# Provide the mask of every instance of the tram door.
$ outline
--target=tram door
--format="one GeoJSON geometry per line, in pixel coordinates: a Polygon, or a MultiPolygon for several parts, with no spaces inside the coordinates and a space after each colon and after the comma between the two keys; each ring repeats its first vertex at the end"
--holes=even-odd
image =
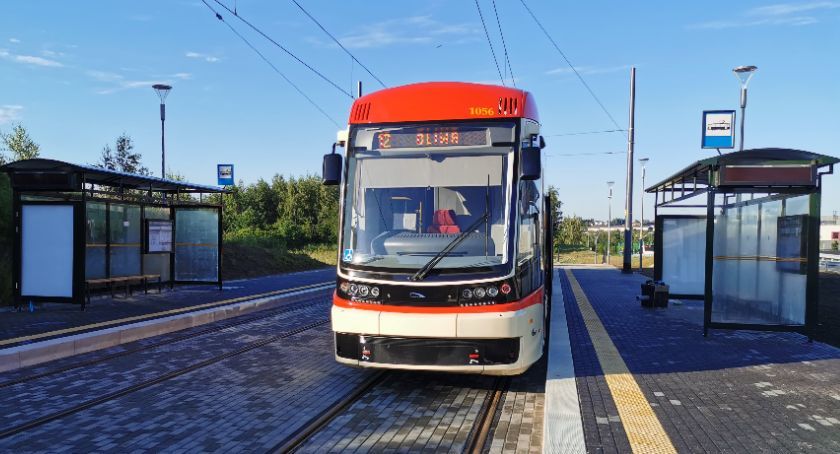
{"type": "Polygon", "coordinates": [[[57,301],[70,300],[77,294],[75,261],[79,254],[79,239],[74,227],[80,206],[72,203],[62,203],[36,202],[20,204],[18,232],[19,232],[19,254],[18,295],[23,300],[52,300],[57,301]]]}

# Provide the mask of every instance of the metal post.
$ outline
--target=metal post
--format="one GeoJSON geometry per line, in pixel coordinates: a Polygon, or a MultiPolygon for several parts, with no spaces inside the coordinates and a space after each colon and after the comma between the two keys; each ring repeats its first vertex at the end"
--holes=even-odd
{"type": "Polygon", "coordinates": [[[626,186],[625,209],[624,245],[623,258],[623,264],[622,271],[625,273],[631,273],[632,235],[633,173],[634,137],[635,88],[635,79],[636,71],[635,67],[631,67],[630,90],[629,124],[628,135],[627,168],[626,186]]]}
{"type": "Polygon", "coordinates": [[[357,99],[363,97],[362,82],[360,79],[357,83],[357,99]]]}
{"type": "Polygon", "coordinates": [[[606,247],[605,260],[608,265],[610,264],[610,257],[611,253],[610,249],[611,245],[611,210],[612,188],[611,184],[609,188],[608,203],[608,209],[607,232],[607,238],[606,247]]]}
{"type": "Polygon", "coordinates": [[[644,206],[645,180],[646,166],[643,164],[641,177],[642,181],[642,187],[640,197],[640,222],[639,245],[639,269],[642,270],[643,266],[643,251],[644,243],[643,239],[645,231],[644,222],[644,206]]]}
{"type": "Polygon", "coordinates": [[[161,178],[164,179],[166,178],[165,169],[165,126],[164,128],[165,120],[165,104],[161,102],[160,106],[161,122],[161,154],[162,152],[161,161],[161,178]]]}
{"type": "Polygon", "coordinates": [[[744,135],[745,115],[745,111],[747,100],[747,86],[742,86],[741,92],[740,103],[741,111],[740,134],[740,145],[739,150],[742,151],[744,150],[744,135]]]}

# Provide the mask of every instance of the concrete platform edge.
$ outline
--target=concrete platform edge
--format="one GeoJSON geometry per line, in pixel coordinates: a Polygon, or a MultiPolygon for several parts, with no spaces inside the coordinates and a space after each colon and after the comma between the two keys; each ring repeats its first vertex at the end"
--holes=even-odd
{"type": "Polygon", "coordinates": [[[80,354],[87,353],[214,322],[280,306],[282,304],[299,301],[312,294],[330,289],[331,285],[320,288],[308,289],[221,306],[123,325],[8,348],[0,350],[0,372],[6,372],[80,354]]]}
{"type": "Polygon", "coordinates": [[[562,289],[556,272],[560,268],[555,268],[550,326],[550,332],[545,392],[545,399],[543,433],[543,453],[585,453],[586,449],[572,355],[570,338],[563,299],[562,289]]]}

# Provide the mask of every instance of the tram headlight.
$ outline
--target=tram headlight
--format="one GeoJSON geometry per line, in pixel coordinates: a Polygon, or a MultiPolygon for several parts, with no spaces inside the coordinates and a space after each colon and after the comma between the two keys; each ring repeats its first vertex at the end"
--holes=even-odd
{"type": "Polygon", "coordinates": [[[497,287],[493,286],[488,286],[486,289],[486,293],[490,298],[494,298],[498,295],[499,291],[497,287]]]}
{"type": "Polygon", "coordinates": [[[350,284],[348,282],[344,281],[342,283],[341,281],[340,287],[341,291],[345,293],[348,293],[350,288],[350,284]]]}
{"type": "Polygon", "coordinates": [[[349,287],[349,293],[352,295],[356,295],[359,289],[357,284],[350,284],[349,287]]]}
{"type": "Polygon", "coordinates": [[[358,289],[359,295],[363,297],[367,297],[368,296],[370,292],[370,288],[366,285],[359,285],[358,289]]]}
{"type": "Polygon", "coordinates": [[[470,289],[463,289],[461,295],[463,299],[471,299],[473,296],[473,291],[470,289]]]}
{"type": "Polygon", "coordinates": [[[379,288],[374,286],[370,288],[370,295],[374,298],[378,298],[380,294],[380,290],[379,288]]]}
{"type": "Polygon", "coordinates": [[[486,296],[486,292],[484,288],[480,287],[473,289],[473,293],[474,295],[477,299],[481,299],[486,296]]]}

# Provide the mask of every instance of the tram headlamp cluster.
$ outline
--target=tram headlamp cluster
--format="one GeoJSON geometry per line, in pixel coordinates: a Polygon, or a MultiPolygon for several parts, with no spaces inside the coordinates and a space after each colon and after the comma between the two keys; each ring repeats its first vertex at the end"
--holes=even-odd
{"type": "Polygon", "coordinates": [[[369,298],[367,297],[378,298],[380,295],[380,291],[379,287],[353,283],[343,282],[340,285],[340,289],[345,293],[353,297],[369,298]]]}
{"type": "Polygon", "coordinates": [[[463,300],[478,299],[482,299],[486,297],[495,298],[499,293],[499,288],[490,284],[489,286],[484,286],[471,288],[467,288],[463,289],[461,293],[461,297],[463,300]]]}

